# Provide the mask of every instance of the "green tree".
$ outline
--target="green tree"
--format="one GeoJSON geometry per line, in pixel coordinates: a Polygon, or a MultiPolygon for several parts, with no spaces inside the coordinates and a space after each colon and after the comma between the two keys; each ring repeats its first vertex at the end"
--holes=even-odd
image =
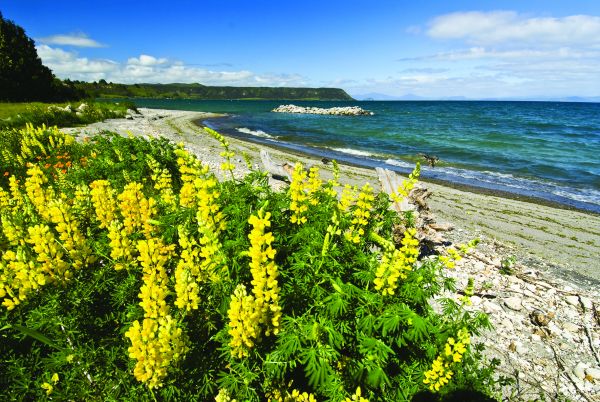
{"type": "Polygon", "coordinates": [[[34,41],[26,35],[25,30],[12,21],[5,19],[0,12],[0,101],[12,101],[55,100],[63,83],[55,83],[53,73],[48,67],[44,66],[36,51],[34,41]]]}

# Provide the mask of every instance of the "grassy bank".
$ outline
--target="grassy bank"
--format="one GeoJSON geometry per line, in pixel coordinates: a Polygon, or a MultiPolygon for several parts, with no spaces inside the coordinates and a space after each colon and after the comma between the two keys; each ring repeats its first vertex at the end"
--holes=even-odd
{"type": "Polygon", "coordinates": [[[62,127],[83,125],[111,118],[117,118],[125,116],[127,109],[135,109],[134,104],[130,102],[112,103],[100,103],[88,101],[81,102],[61,103],[42,103],[38,102],[20,103],[8,103],[4,102],[0,103],[0,129],[5,128],[23,128],[27,122],[35,125],[41,125],[62,127]]]}

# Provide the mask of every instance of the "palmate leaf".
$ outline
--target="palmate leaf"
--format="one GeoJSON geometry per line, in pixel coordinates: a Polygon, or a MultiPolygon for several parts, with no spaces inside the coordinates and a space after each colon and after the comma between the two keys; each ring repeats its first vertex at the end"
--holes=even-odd
{"type": "Polygon", "coordinates": [[[340,355],[328,345],[318,345],[315,347],[311,347],[303,349],[300,354],[301,361],[304,366],[304,371],[310,386],[317,388],[326,386],[333,371],[329,362],[337,359],[340,355]]]}

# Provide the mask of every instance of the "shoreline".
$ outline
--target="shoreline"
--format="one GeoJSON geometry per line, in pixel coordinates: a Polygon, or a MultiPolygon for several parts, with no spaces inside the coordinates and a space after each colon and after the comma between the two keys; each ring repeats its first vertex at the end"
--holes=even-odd
{"type": "MultiPolygon", "coordinates": [[[[460,191],[503,198],[530,203],[562,210],[575,211],[594,216],[600,217],[600,212],[591,211],[580,207],[538,197],[519,194],[499,189],[494,189],[461,183],[452,182],[441,179],[426,177],[428,178],[421,178],[420,181],[454,189],[460,191]]],[[[312,147],[315,151],[313,153],[294,148],[287,147],[276,143],[266,143],[248,136],[239,135],[225,130],[226,131],[218,131],[229,138],[233,138],[239,141],[246,142],[269,148],[277,149],[281,152],[306,158],[321,158],[328,155],[323,154],[319,154],[319,148],[312,147]]],[[[194,124],[201,128],[208,127],[205,123],[206,120],[226,117],[225,113],[201,119],[193,120],[194,124]]],[[[369,166],[353,162],[346,160],[337,161],[339,165],[349,166],[364,169],[374,169],[369,166]]],[[[404,176],[405,174],[401,172],[395,172],[404,176]]]]}
{"type": "MultiPolygon", "coordinates": [[[[586,289],[600,288],[600,269],[596,268],[600,252],[600,217],[589,211],[556,208],[556,206],[508,197],[501,193],[478,192],[461,186],[451,186],[427,180],[421,180],[432,192],[429,202],[430,209],[439,221],[452,224],[456,229],[447,233],[448,240],[457,243],[480,238],[483,248],[494,249],[500,247],[506,257],[515,256],[518,263],[522,263],[586,289]]],[[[130,119],[119,119],[96,123],[83,128],[66,129],[71,132],[85,131],[91,134],[107,130],[125,135],[129,132],[141,136],[164,136],[176,143],[183,141],[185,145],[218,174],[221,161],[219,144],[204,132],[196,122],[224,115],[216,113],[141,108],[142,115],[135,115],[130,119]]],[[[305,166],[314,165],[319,167],[325,180],[331,177],[331,165],[322,164],[320,156],[306,154],[274,145],[254,142],[224,133],[227,137],[236,156],[236,174],[240,177],[249,171],[242,158],[242,154],[247,154],[255,168],[262,168],[259,155],[261,148],[267,149],[276,164],[302,162],[305,166]]],[[[378,189],[378,180],[374,169],[341,163],[341,182],[361,186],[368,181],[378,189]]],[[[273,186],[284,186],[283,182],[273,182],[273,186]]]]}

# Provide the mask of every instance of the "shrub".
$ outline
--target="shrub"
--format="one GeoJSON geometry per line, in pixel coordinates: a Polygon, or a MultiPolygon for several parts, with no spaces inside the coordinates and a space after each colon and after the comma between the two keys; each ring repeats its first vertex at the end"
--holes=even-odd
{"type": "MultiPolygon", "coordinates": [[[[341,195],[337,176],[325,182],[315,167],[307,171],[298,163],[289,191],[273,191],[264,172],[254,171],[241,180],[221,180],[195,157],[162,139],[123,138],[109,133],[79,144],[56,129],[32,128],[14,132],[6,144],[16,152],[25,144],[33,144],[11,161],[3,157],[0,171],[8,173],[0,188],[1,243],[0,278],[0,352],[2,356],[0,393],[5,399],[138,400],[159,398],[187,400],[395,400],[409,400],[418,393],[428,392],[443,395],[463,390],[494,393],[493,368],[481,366],[481,345],[471,344],[471,336],[489,325],[485,314],[467,312],[468,291],[464,297],[443,297],[442,292],[455,292],[455,284],[443,274],[468,246],[443,258],[419,258],[419,246],[411,217],[401,217],[389,210],[390,200],[367,185],[359,189],[346,187],[341,195]],[[397,245],[393,240],[395,229],[408,226],[397,245]]],[[[213,133],[224,144],[225,170],[233,168],[226,138],[213,133]]]]}

